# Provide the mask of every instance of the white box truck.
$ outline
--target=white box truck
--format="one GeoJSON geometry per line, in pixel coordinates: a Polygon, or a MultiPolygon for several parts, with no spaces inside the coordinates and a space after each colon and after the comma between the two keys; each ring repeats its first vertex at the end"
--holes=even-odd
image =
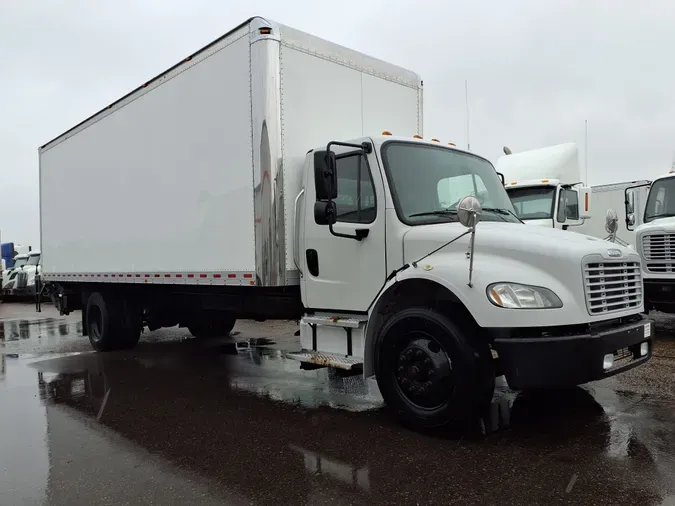
{"type": "Polygon", "coordinates": [[[134,347],[142,327],[186,326],[198,338],[228,334],[236,319],[298,319],[302,349],[288,355],[309,368],[328,366],[376,377],[384,400],[406,425],[422,429],[467,422],[491,401],[495,375],[503,373],[514,388],[569,386],[603,378],[645,363],[651,355],[653,321],[644,318],[639,256],[633,251],[579,235],[526,226],[515,217],[513,207],[493,165],[484,158],[438,142],[422,140],[422,83],[417,74],[261,18],[253,18],[39,149],[42,279],[62,315],[81,308],[84,331],[97,351],[134,347]]]}

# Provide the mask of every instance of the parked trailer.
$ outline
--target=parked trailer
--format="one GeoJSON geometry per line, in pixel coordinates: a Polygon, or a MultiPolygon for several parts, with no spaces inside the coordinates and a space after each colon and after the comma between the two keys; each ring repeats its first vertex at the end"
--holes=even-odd
{"type": "Polygon", "coordinates": [[[97,351],[133,347],[143,327],[187,326],[197,338],[228,334],[237,319],[299,319],[302,351],[287,354],[308,368],[326,366],[376,377],[385,401],[405,424],[419,429],[466,423],[490,402],[496,373],[504,373],[513,388],[568,386],[604,378],[646,362],[651,355],[653,322],[642,315],[640,260],[634,251],[574,234],[526,226],[521,223],[492,164],[485,159],[457,148],[415,138],[422,135],[422,83],[417,74],[262,18],[255,17],[40,148],[42,278],[62,315],[82,308],[83,330],[97,351]]]}

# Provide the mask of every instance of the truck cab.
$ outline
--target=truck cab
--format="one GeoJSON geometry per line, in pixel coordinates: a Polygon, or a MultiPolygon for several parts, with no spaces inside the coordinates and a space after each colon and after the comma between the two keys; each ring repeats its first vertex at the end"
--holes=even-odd
{"type": "Polygon", "coordinates": [[[352,367],[361,365],[366,376],[375,375],[384,399],[409,425],[430,427],[456,415],[469,400],[460,392],[450,405],[441,392],[451,387],[475,400],[492,393],[494,372],[491,357],[498,356],[498,370],[514,389],[577,385],[621,372],[646,361],[650,356],[653,322],[642,318],[640,259],[635,251],[592,237],[522,224],[496,170],[488,160],[474,154],[433,142],[384,135],[334,143],[307,153],[303,185],[295,200],[295,263],[300,272],[302,301],[306,312],[300,323],[302,352],[288,356],[316,366],[352,367]],[[476,383],[452,372],[453,366],[478,375],[476,383]]]}
{"type": "Polygon", "coordinates": [[[647,310],[654,309],[669,313],[675,313],[675,169],[647,184],[638,185],[626,190],[626,226],[636,231],[636,248],[641,257],[647,310]],[[634,196],[645,188],[650,188],[643,210],[634,196]]]}
{"type": "Polygon", "coordinates": [[[590,218],[591,193],[589,188],[583,185],[581,181],[577,147],[575,143],[568,143],[514,154],[506,154],[498,160],[496,168],[505,177],[505,187],[517,214],[526,224],[566,230],[570,227],[581,226],[584,220],[590,218]]]}
{"type": "Polygon", "coordinates": [[[24,266],[28,261],[29,257],[27,253],[19,254],[14,257],[14,265],[10,269],[6,269],[2,274],[2,295],[5,296],[12,295],[14,289],[17,281],[17,277],[22,270],[24,266]]]}

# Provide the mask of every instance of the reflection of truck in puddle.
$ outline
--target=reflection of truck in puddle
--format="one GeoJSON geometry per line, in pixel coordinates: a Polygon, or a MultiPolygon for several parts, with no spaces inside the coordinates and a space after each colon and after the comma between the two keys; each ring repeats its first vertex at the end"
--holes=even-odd
{"type": "Polygon", "coordinates": [[[52,498],[66,498],[69,490],[76,489],[82,498],[97,497],[87,483],[110,483],[118,496],[136,502],[148,492],[161,502],[164,483],[170,480],[179,500],[188,500],[194,491],[235,504],[269,503],[269,498],[284,504],[322,504],[328,496],[347,504],[392,503],[398,498],[414,497],[420,504],[466,503],[464,491],[471,490],[476,503],[502,502],[547,504],[553,498],[562,496],[574,472],[581,478],[573,493],[578,503],[592,503],[600,485],[606,503],[619,504],[629,497],[638,504],[655,502],[664,496],[658,462],[650,455],[652,439],[634,428],[635,418],[606,413],[589,392],[577,388],[557,396],[520,392],[509,406],[510,431],[501,432],[496,440],[478,443],[441,438],[413,437],[376,413],[358,414],[273,402],[230,388],[231,371],[207,356],[171,356],[171,366],[151,367],[152,355],[147,363],[86,355],[36,362],[42,399],[47,407],[52,498]],[[505,479],[504,473],[482,473],[487,462],[509,462],[517,466],[517,478],[505,479]],[[617,454],[616,433],[631,453],[617,454]],[[542,471],[552,478],[541,487],[542,471]],[[556,449],[552,459],[549,451],[553,444],[556,449]],[[192,374],[175,374],[178,369],[192,374]]]}
{"type": "Polygon", "coordinates": [[[493,165],[483,157],[421,137],[422,131],[422,81],[415,73],[262,18],[255,17],[40,148],[43,277],[61,314],[82,309],[84,331],[96,351],[131,348],[137,343],[143,324],[153,328],[183,325],[199,338],[226,336],[238,319],[299,319],[301,350],[286,355],[310,367],[333,367],[376,378],[382,397],[404,424],[420,429],[469,423],[490,402],[497,374],[503,373],[515,389],[569,386],[605,378],[646,362],[650,358],[653,323],[644,318],[639,259],[634,251],[579,235],[522,225],[493,165]],[[152,131],[155,140],[139,143],[152,131]]]}

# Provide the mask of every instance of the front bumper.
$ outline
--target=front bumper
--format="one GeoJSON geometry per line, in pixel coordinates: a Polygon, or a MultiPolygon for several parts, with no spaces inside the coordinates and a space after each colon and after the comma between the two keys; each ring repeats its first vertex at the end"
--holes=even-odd
{"type": "Polygon", "coordinates": [[[645,294],[645,303],[646,309],[654,309],[668,313],[675,313],[675,280],[671,279],[643,278],[643,283],[645,294]]]}
{"type": "Polygon", "coordinates": [[[13,296],[34,296],[36,293],[36,286],[37,285],[34,284],[20,288],[15,288],[10,290],[10,294],[13,296]]]}
{"type": "Polygon", "coordinates": [[[651,358],[654,333],[654,321],[646,318],[636,322],[580,335],[552,337],[512,338],[496,338],[493,346],[499,357],[500,366],[510,387],[516,389],[568,387],[578,385],[612,376],[630,369],[646,362],[651,358]],[[614,354],[614,365],[608,369],[603,368],[603,358],[608,354],[614,354]],[[640,345],[644,342],[648,343],[648,354],[640,357],[640,345]]]}

